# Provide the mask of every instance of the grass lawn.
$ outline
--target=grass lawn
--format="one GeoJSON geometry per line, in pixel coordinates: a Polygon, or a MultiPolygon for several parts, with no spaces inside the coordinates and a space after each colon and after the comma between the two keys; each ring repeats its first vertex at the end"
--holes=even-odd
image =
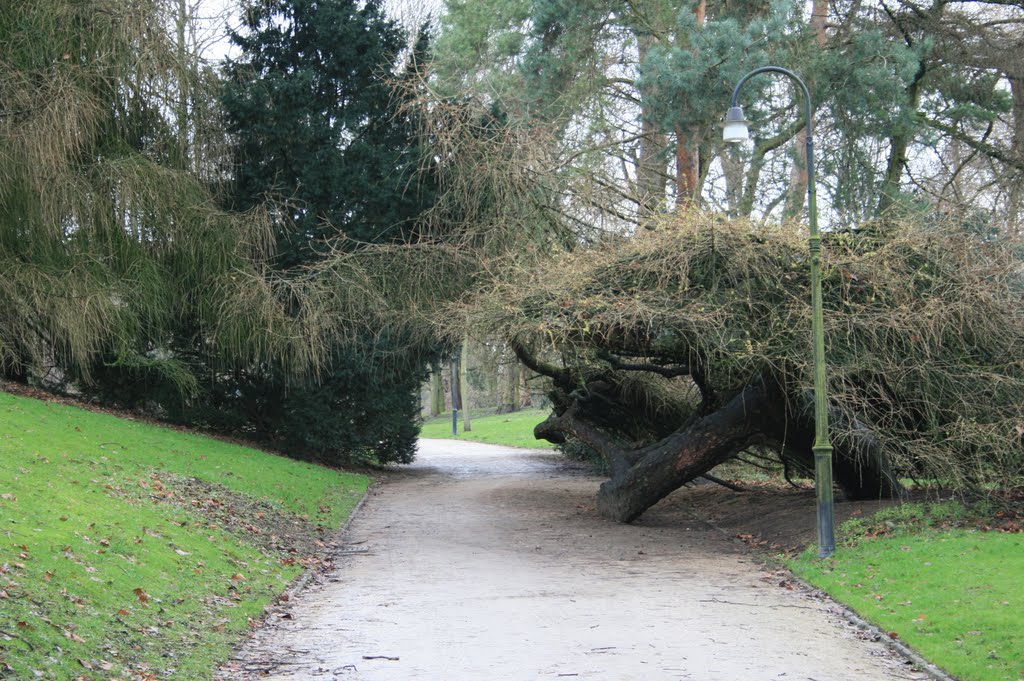
{"type": "MultiPolygon", "coordinates": [[[[555,447],[550,442],[535,439],[533,435],[533,427],[543,421],[550,415],[550,410],[524,410],[517,412],[471,418],[471,432],[463,432],[463,421],[460,413],[458,439],[470,441],[537,449],[549,449],[555,447]]],[[[425,421],[421,433],[423,438],[444,439],[452,439],[452,415],[448,413],[425,421]]]]}
{"type": "Polygon", "coordinates": [[[338,528],[364,493],[369,479],[283,458],[235,445],[67,406],[0,393],[0,631],[0,677],[65,679],[88,678],[208,679],[252,620],[301,570],[308,557],[276,548],[289,527],[338,528]],[[258,508],[246,527],[232,525],[235,509],[258,508]]]}
{"type": "Polygon", "coordinates": [[[833,558],[820,560],[813,546],[790,564],[795,573],[827,592],[887,632],[892,632],[933,662],[963,681],[1019,681],[1024,678],[1024,537],[1015,521],[998,517],[991,520],[1004,531],[979,529],[985,522],[966,519],[964,508],[955,503],[936,505],[911,504],[885,511],[868,520],[853,520],[842,527],[843,540],[833,558]]]}

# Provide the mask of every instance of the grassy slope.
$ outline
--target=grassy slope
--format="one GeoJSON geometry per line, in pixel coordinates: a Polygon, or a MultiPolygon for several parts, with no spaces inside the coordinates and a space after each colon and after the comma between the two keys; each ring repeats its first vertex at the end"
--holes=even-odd
{"type": "Polygon", "coordinates": [[[985,532],[969,526],[957,527],[949,525],[963,512],[957,506],[931,507],[909,505],[877,515],[869,521],[853,521],[842,528],[848,538],[832,559],[818,560],[812,547],[790,565],[797,574],[826,591],[881,628],[898,636],[933,662],[963,681],[1017,681],[1024,678],[1024,533],[985,532]]]}
{"type": "Polygon", "coordinates": [[[254,543],[207,522],[187,507],[167,502],[175,493],[171,479],[195,478],[268,502],[285,513],[307,517],[325,526],[338,527],[365,492],[368,479],[289,460],[247,448],[57,404],[0,394],[0,678],[5,669],[16,678],[112,678],[154,674],[156,678],[208,679],[214,665],[222,661],[249,621],[302,570],[293,558],[258,549],[254,543]]]}
{"type": "MultiPolygon", "coordinates": [[[[537,449],[553,448],[553,445],[545,441],[535,439],[532,433],[534,426],[546,419],[551,412],[548,410],[525,410],[506,414],[471,418],[471,431],[467,433],[462,431],[463,424],[461,414],[459,418],[459,439],[470,441],[537,449]]],[[[451,439],[451,413],[426,420],[421,432],[421,437],[439,439],[451,439]]]]}

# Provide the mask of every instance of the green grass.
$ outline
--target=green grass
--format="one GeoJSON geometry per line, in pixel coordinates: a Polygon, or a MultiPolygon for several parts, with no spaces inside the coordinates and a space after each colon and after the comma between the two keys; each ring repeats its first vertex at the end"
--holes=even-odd
{"type": "Polygon", "coordinates": [[[283,513],[302,516],[328,527],[339,527],[366,490],[368,479],[297,462],[231,444],[61,405],[0,393],[0,677],[66,679],[136,677],[206,679],[225,657],[251,621],[302,570],[298,562],[258,546],[208,521],[185,505],[168,503],[172,479],[196,478],[266,502],[283,513]]]}
{"type": "MultiPolygon", "coordinates": [[[[459,419],[459,433],[457,439],[526,448],[547,449],[555,447],[550,442],[534,439],[533,428],[549,416],[550,410],[525,410],[506,414],[471,418],[471,431],[467,433],[462,431],[463,425],[461,413],[459,419]]],[[[452,439],[451,427],[453,419],[449,413],[425,421],[421,433],[423,438],[452,439]]]]}
{"type": "Polygon", "coordinates": [[[789,565],[796,574],[827,592],[882,629],[893,633],[940,667],[964,681],[1018,681],[1024,678],[1024,534],[981,530],[961,505],[949,503],[938,505],[905,505],[879,515],[869,521],[855,520],[842,526],[843,540],[833,558],[818,560],[812,547],[789,565]]]}

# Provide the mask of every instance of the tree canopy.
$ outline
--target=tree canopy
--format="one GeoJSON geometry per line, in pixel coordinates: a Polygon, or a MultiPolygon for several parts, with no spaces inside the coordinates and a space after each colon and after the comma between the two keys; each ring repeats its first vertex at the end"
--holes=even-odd
{"type": "MultiPolygon", "coordinates": [[[[433,198],[432,176],[420,172],[424,159],[416,124],[400,106],[400,79],[416,80],[430,41],[424,28],[402,69],[407,37],[377,1],[329,0],[243,2],[241,27],[231,35],[241,54],[227,63],[222,102],[234,144],[233,206],[245,210],[271,200],[276,246],[273,273],[288,281],[311,282],[346,297],[339,289],[348,285],[330,263],[341,260],[356,267],[368,245],[412,244],[419,240],[419,221],[433,198]]],[[[344,305],[335,298],[329,305],[347,331],[330,339],[330,369],[305,385],[289,381],[285,373],[257,365],[237,373],[219,387],[218,408],[234,413],[258,435],[300,455],[336,460],[371,452],[378,462],[411,460],[415,446],[419,386],[428,363],[437,356],[433,343],[410,341],[404,332],[344,318],[344,305]]],[[[298,296],[288,302],[298,311],[308,302],[298,296]]]]}
{"type": "MultiPolygon", "coordinates": [[[[666,493],[742,452],[777,455],[792,473],[806,473],[812,466],[813,415],[807,254],[804,240],[792,229],[698,215],[668,219],[662,229],[559,257],[550,269],[522,271],[488,289],[468,304],[469,326],[511,339],[523,363],[550,380],[554,415],[537,428],[537,436],[559,443],[573,437],[598,451],[613,477],[602,489],[603,511],[619,520],[631,520],[666,493]]],[[[837,484],[852,498],[896,494],[901,477],[941,480],[958,489],[985,490],[990,484],[1018,486],[1024,481],[1024,454],[1020,405],[1024,402],[1024,276],[1018,256],[1000,242],[982,243],[956,226],[910,222],[888,225],[875,235],[835,233],[826,236],[824,290],[829,389],[837,484]]]]}

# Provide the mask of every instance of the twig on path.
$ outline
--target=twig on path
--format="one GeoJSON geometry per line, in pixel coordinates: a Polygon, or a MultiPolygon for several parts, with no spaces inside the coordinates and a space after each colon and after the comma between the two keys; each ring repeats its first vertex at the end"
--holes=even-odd
{"type": "Polygon", "coordinates": [[[371,656],[365,655],[361,658],[367,660],[377,660],[377,659],[393,661],[398,661],[401,659],[398,657],[387,656],[381,655],[375,655],[371,656]]]}
{"type": "Polygon", "coordinates": [[[800,609],[804,609],[821,612],[829,612],[828,608],[821,608],[808,606],[785,604],[763,604],[743,603],[714,598],[710,599],[704,599],[697,601],[704,603],[715,603],[735,605],[747,607],[789,608],[800,609]]]}

